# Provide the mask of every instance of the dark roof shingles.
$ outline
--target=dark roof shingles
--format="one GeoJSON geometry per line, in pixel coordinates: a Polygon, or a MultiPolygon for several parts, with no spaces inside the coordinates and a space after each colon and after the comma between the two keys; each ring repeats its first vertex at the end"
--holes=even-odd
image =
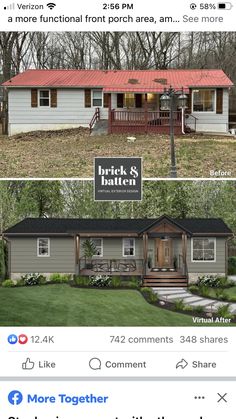
{"type": "MultiPolygon", "coordinates": [[[[87,233],[111,232],[113,233],[126,232],[137,233],[146,229],[155,222],[155,219],[90,219],[42,218],[27,218],[16,224],[5,231],[5,234],[51,234],[63,234],[76,232],[87,233]]],[[[231,234],[232,232],[222,219],[216,218],[203,219],[201,218],[190,218],[188,219],[172,219],[178,224],[191,233],[200,233],[231,234]]]]}

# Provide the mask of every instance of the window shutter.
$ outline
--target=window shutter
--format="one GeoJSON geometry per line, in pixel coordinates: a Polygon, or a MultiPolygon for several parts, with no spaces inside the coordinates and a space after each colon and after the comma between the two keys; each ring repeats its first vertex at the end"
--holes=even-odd
{"type": "Polygon", "coordinates": [[[108,108],[109,106],[109,98],[110,94],[108,93],[104,93],[103,102],[103,106],[104,108],[108,108]]]}
{"type": "Polygon", "coordinates": [[[91,106],[91,89],[85,89],[84,93],[85,105],[84,103],[85,107],[86,108],[90,108],[91,106]]]}
{"type": "Polygon", "coordinates": [[[123,94],[119,94],[118,92],[117,97],[117,108],[123,108],[124,106],[124,96],[123,94]]]}
{"type": "Polygon", "coordinates": [[[57,106],[57,89],[51,89],[50,93],[51,95],[51,107],[56,108],[57,106]]]}
{"type": "Polygon", "coordinates": [[[188,113],[192,113],[192,91],[190,88],[189,91],[187,103],[187,111],[188,113]]]}
{"type": "Polygon", "coordinates": [[[34,108],[38,106],[38,93],[37,89],[31,89],[31,107],[35,107],[34,108]]]}
{"type": "Polygon", "coordinates": [[[216,99],[216,113],[218,114],[222,114],[223,112],[223,89],[221,88],[217,88],[216,91],[217,98],[216,99]]]}

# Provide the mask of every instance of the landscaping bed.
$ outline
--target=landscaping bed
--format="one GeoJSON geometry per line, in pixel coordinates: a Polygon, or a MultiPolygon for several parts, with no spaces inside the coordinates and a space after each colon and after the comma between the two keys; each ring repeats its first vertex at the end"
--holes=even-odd
{"type": "Polygon", "coordinates": [[[202,276],[195,285],[189,285],[189,291],[193,294],[198,295],[204,298],[217,300],[223,302],[236,303],[236,283],[233,281],[231,281],[224,277],[210,276],[202,276]]]}

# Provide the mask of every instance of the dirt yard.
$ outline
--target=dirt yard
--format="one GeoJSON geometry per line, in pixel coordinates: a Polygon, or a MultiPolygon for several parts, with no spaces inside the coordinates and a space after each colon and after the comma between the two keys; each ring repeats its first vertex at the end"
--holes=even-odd
{"type": "MultiPolygon", "coordinates": [[[[93,177],[93,157],[98,156],[143,156],[144,177],[169,177],[170,156],[169,136],[145,135],[137,135],[135,143],[129,143],[126,135],[95,136],[90,137],[88,129],[81,128],[61,131],[36,132],[8,137],[0,135],[0,177],[93,177]]],[[[178,177],[212,177],[211,170],[227,172],[224,177],[236,177],[236,138],[213,136],[187,135],[175,138],[178,177]]]]}

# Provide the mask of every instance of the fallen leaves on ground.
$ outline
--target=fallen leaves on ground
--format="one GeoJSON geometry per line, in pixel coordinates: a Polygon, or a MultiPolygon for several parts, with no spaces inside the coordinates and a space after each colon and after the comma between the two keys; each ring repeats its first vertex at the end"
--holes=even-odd
{"type": "MultiPolygon", "coordinates": [[[[127,135],[90,136],[88,128],[80,128],[56,131],[39,131],[23,134],[19,134],[12,137],[0,136],[0,177],[50,177],[54,178],[67,177],[93,177],[93,157],[120,157],[139,156],[143,158],[144,177],[168,177],[170,168],[170,145],[168,136],[160,135],[136,135],[136,140],[133,144],[127,141],[127,135]]],[[[232,173],[226,177],[236,177],[236,141],[235,137],[192,135],[175,137],[178,177],[210,177],[210,170],[220,170],[232,173]]]]}

